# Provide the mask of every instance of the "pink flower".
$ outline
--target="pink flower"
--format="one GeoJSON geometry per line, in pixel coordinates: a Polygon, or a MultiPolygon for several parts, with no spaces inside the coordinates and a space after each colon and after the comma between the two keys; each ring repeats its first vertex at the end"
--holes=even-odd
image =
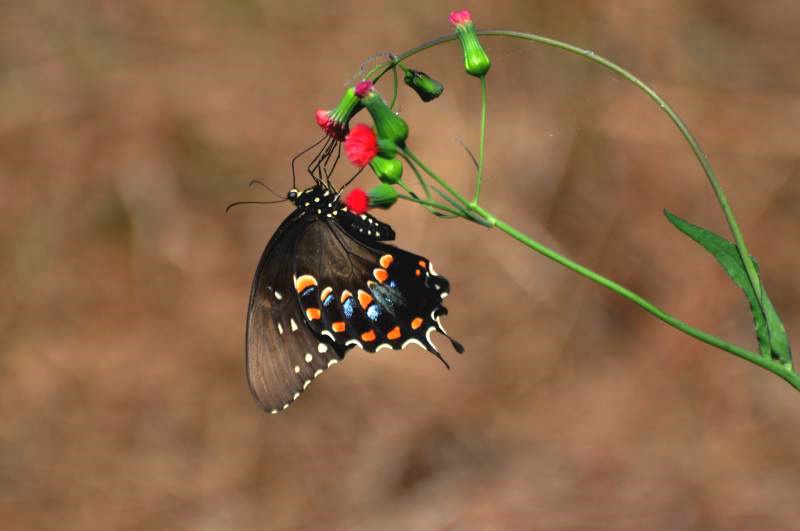
{"type": "Polygon", "coordinates": [[[331,121],[329,115],[329,111],[321,109],[318,109],[315,114],[315,118],[316,122],[321,128],[326,129],[331,121]]]}
{"type": "Polygon", "coordinates": [[[376,135],[372,128],[364,124],[357,124],[351,130],[345,139],[344,146],[347,157],[353,164],[359,167],[365,167],[378,153],[379,149],[376,135]]]}
{"type": "Polygon", "coordinates": [[[359,98],[363,98],[366,94],[372,90],[374,86],[371,81],[366,80],[358,83],[355,87],[355,93],[359,98]]]}
{"type": "Polygon", "coordinates": [[[449,17],[449,21],[455,26],[462,25],[472,21],[470,12],[467,10],[460,11],[455,11],[450,13],[449,17]]]}
{"type": "Polygon", "coordinates": [[[345,204],[349,210],[355,214],[360,215],[366,213],[369,207],[369,199],[367,194],[362,188],[355,188],[345,197],[345,204]]]}
{"type": "Polygon", "coordinates": [[[335,120],[331,118],[331,111],[327,111],[322,109],[318,109],[315,114],[315,118],[316,122],[328,136],[340,141],[344,139],[346,132],[346,124],[335,120]]]}

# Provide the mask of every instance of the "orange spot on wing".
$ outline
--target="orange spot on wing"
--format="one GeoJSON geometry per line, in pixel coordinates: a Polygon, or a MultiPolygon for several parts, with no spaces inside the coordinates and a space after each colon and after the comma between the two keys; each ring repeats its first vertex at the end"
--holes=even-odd
{"type": "Polygon", "coordinates": [[[317,281],[313,276],[309,275],[302,275],[295,280],[295,287],[297,292],[300,293],[305,289],[310,286],[317,286],[317,281]]]}
{"type": "Polygon", "coordinates": [[[401,337],[401,331],[399,327],[400,326],[395,326],[394,328],[387,333],[387,337],[389,340],[393,340],[397,339],[401,337]]]}
{"type": "Polygon", "coordinates": [[[381,256],[379,260],[380,265],[385,269],[388,269],[391,264],[392,264],[394,260],[392,255],[388,254],[381,256]]]}
{"type": "Polygon", "coordinates": [[[417,277],[421,276],[422,273],[420,269],[416,269],[415,273],[417,277]]]}
{"type": "Polygon", "coordinates": [[[340,302],[343,304],[348,298],[352,297],[352,293],[347,290],[344,290],[341,295],[340,302]]]}
{"type": "Polygon", "coordinates": [[[344,332],[346,327],[346,323],[341,321],[339,322],[333,322],[331,326],[334,332],[340,333],[344,332]]]}
{"type": "Polygon", "coordinates": [[[321,317],[321,313],[319,309],[317,308],[309,308],[307,309],[306,310],[306,314],[309,320],[319,320],[321,317]]]}
{"type": "Polygon", "coordinates": [[[414,331],[415,330],[421,327],[423,323],[423,319],[420,317],[415,317],[411,322],[411,327],[414,331]]]}
{"type": "Polygon", "coordinates": [[[373,297],[364,291],[362,290],[358,290],[358,299],[361,306],[365,311],[369,305],[373,301],[373,297]]]}
{"type": "Polygon", "coordinates": [[[333,290],[330,286],[324,289],[321,293],[320,300],[324,301],[330,294],[333,290]]]}
{"type": "Polygon", "coordinates": [[[388,278],[389,276],[388,272],[384,269],[380,268],[376,268],[373,272],[374,277],[381,283],[385,282],[388,278]]]}
{"type": "Polygon", "coordinates": [[[419,260],[418,264],[423,268],[427,268],[427,264],[425,260],[419,260]]]}
{"type": "Polygon", "coordinates": [[[375,331],[371,330],[360,335],[363,342],[371,342],[376,340],[376,336],[375,331]]]}

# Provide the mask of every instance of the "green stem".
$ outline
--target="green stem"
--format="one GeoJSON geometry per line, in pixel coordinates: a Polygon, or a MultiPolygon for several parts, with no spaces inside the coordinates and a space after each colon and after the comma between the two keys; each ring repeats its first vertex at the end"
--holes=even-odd
{"type": "Polygon", "coordinates": [[[411,161],[421,168],[424,171],[449,193],[465,206],[468,206],[469,204],[465,197],[453,188],[447,182],[442,179],[435,173],[431,170],[421,161],[417,158],[415,154],[406,147],[402,151],[403,156],[411,161]]]}
{"type": "MultiPolygon", "coordinates": [[[[687,126],[670,105],[651,88],[627,70],[589,50],[584,49],[553,39],[533,34],[506,30],[486,30],[476,32],[481,36],[509,37],[536,42],[567,51],[595,62],[628,80],[658,104],[678,129],[694,153],[705,173],[722,210],[741,256],[750,281],[759,297],[763,293],[759,278],[739,227],[726,196],[710,164],[708,158],[687,126]]],[[[374,79],[376,83],[391,67],[395,63],[406,59],[430,48],[457,39],[457,34],[451,34],[426,42],[395,57],[391,62],[376,66],[368,75],[378,72],[374,79]]]]}
{"type": "Polygon", "coordinates": [[[480,77],[481,85],[481,117],[480,130],[479,153],[479,157],[475,191],[472,203],[474,205],[478,204],[483,179],[484,157],[486,123],[487,105],[487,95],[486,76],[484,75],[480,77]]]}
{"type": "Polygon", "coordinates": [[[688,335],[715,347],[728,352],[759,366],[777,375],[792,385],[795,389],[800,390],[800,377],[782,364],[774,362],[756,353],[739,347],[710,334],[689,325],[666,312],[634,292],[599,274],[567,258],[536,241],[494,216],[480,206],[472,208],[482,216],[494,220],[494,226],[531,249],[606,288],[631,301],[669,325],[688,335]]]}
{"type": "Polygon", "coordinates": [[[457,217],[464,217],[463,213],[448,207],[432,200],[424,200],[417,197],[409,190],[404,185],[403,187],[410,195],[398,194],[398,198],[413,202],[422,205],[429,209],[437,209],[457,217]]]}
{"type": "Polygon", "coordinates": [[[388,107],[393,110],[398,97],[398,79],[397,68],[392,68],[393,76],[393,95],[391,103],[388,107]]]}

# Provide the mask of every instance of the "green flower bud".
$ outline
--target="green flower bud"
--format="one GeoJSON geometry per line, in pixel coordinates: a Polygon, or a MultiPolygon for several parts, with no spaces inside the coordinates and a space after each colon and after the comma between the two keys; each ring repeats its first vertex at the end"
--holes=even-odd
{"type": "Polygon", "coordinates": [[[388,106],[381,97],[374,89],[372,82],[368,81],[364,81],[357,84],[355,88],[355,94],[361,98],[361,103],[366,107],[373,119],[377,133],[379,139],[388,141],[402,147],[404,144],[409,132],[408,127],[404,120],[395,114],[388,106]]]}
{"type": "Polygon", "coordinates": [[[393,158],[387,158],[379,155],[371,159],[370,166],[381,182],[388,184],[396,184],[402,176],[403,168],[401,161],[393,158]]]}
{"type": "Polygon", "coordinates": [[[444,89],[443,85],[437,81],[431,78],[423,72],[411,69],[405,71],[404,82],[415,91],[424,102],[430,101],[440,96],[444,89]]]}
{"type": "Polygon", "coordinates": [[[386,209],[392,206],[398,200],[398,195],[394,188],[387,184],[380,184],[368,192],[369,208],[382,208],[386,209]]]}
{"type": "Polygon", "coordinates": [[[491,66],[491,61],[481,45],[469,12],[465,10],[466,11],[452,12],[449,17],[450,22],[455,26],[458,37],[461,43],[464,56],[465,65],[465,69],[468,74],[478,77],[483,77],[489,70],[491,66]]]}

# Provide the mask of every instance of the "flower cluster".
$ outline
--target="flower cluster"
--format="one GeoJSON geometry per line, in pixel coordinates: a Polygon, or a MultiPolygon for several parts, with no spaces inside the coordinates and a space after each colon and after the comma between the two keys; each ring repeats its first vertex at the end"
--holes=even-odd
{"type": "MultiPolygon", "coordinates": [[[[363,168],[369,165],[382,184],[366,193],[357,187],[344,199],[348,209],[359,214],[372,207],[388,207],[396,201],[398,195],[391,186],[400,182],[404,166],[396,154],[404,149],[410,131],[406,122],[391,109],[376,90],[372,80],[363,80],[345,91],[343,98],[333,110],[316,110],[316,121],[327,135],[338,141],[343,141],[346,156],[356,167],[363,168]],[[364,124],[357,124],[351,130],[348,123],[362,108],[366,108],[372,119],[374,127],[364,124]]],[[[463,50],[465,69],[468,74],[482,78],[490,70],[491,62],[480,43],[470,13],[463,10],[450,13],[449,20],[454,25],[463,50]]],[[[423,72],[408,68],[396,60],[392,66],[403,68],[405,84],[414,90],[423,101],[428,102],[440,96],[444,89],[443,85],[423,72]]]]}

